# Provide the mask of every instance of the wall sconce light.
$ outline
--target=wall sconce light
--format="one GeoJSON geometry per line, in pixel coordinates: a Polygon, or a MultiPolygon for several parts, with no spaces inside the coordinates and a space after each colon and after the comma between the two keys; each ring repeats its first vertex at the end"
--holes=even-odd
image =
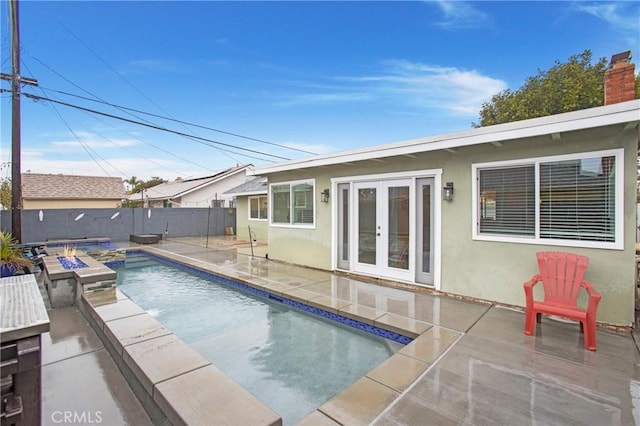
{"type": "Polygon", "coordinates": [[[321,192],[321,202],[326,203],[330,202],[329,201],[329,188],[325,189],[321,192]]]}
{"type": "Polygon", "coordinates": [[[447,182],[445,186],[442,191],[442,199],[445,201],[451,201],[453,200],[454,190],[454,186],[453,182],[447,182]]]}

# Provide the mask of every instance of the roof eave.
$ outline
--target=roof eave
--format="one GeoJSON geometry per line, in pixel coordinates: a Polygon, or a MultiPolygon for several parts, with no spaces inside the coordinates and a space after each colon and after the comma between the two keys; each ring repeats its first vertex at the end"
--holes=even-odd
{"type": "Polygon", "coordinates": [[[305,168],[319,167],[351,162],[456,148],[487,143],[503,142],[505,141],[599,127],[616,124],[639,122],[640,100],[635,100],[622,103],[532,119],[474,129],[466,131],[416,139],[361,149],[330,154],[318,157],[312,157],[259,167],[249,171],[250,175],[263,175],[305,168]]]}

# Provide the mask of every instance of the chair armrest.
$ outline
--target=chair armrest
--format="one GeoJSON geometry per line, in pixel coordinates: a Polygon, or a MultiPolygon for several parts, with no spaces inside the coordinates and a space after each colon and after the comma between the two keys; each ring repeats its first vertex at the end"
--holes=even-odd
{"type": "Polygon", "coordinates": [[[536,274],[528,281],[523,284],[524,289],[527,302],[528,301],[532,301],[533,299],[533,288],[537,283],[542,281],[542,278],[540,274],[536,274]]]}
{"type": "Polygon", "coordinates": [[[581,285],[587,292],[589,296],[588,305],[587,310],[595,315],[598,305],[601,299],[601,295],[593,288],[592,284],[586,281],[582,281],[581,285]]]}

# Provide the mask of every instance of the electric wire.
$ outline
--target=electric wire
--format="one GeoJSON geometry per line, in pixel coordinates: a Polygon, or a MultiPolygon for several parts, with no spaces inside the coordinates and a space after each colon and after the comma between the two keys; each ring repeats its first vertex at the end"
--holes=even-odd
{"type": "MultiPolygon", "coordinates": [[[[182,160],[188,163],[192,164],[205,170],[211,171],[211,169],[196,162],[192,160],[182,157],[157,146],[151,143],[138,138],[136,139],[156,149],[166,153],[182,160]]],[[[37,58],[31,56],[31,58],[35,60],[52,72],[70,84],[82,91],[98,99],[100,99],[98,96],[86,90],[65,77],[37,58]]],[[[136,116],[132,114],[129,114],[144,121],[147,121],[142,118],[136,116]]],[[[106,124],[103,120],[98,120],[98,118],[94,116],[92,117],[97,120],[106,124]]],[[[144,159],[159,166],[160,165],[148,159],[144,159]]],[[[44,95],[45,89],[40,86],[37,86],[42,90],[44,95]]],[[[124,109],[123,112],[128,113],[124,109]]],[[[177,172],[179,175],[183,173],[177,172]]],[[[175,169],[171,171],[176,172],[175,169]]],[[[92,114],[86,113],[90,115],[92,114]]]]}
{"type": "MultiPolygon", "coordinates": [[[[172,116],[166,111],[159,105],[147,96],[134,85],[120,73],[119,73],[96,52],[83,41],[74,33],[67,27],[64,24],[60,23],[62,27],[66,30],[81,44],[95,56],[116,75],[130,86],[134,90],[149,102],[157,108],[168,116],[172,116]]],[[[233,160],[233,161],[238,162],[236,159],[227,154],[223,153],[233,160]]],[[[221,150],[217,147],[213,147],[219,151],[221,150]]]]}
{"type": "MultiPolygon", "coordinates": [[[[37,58],[33,57],[31,58],[35,60],[62,79],[68,83],[86,93],[94,98],[94,99],[78,96],[80,98],[91,101],[104,103],[110,105],[124,113],[136,118],[141,121],[151,124],[156,124],[152,122],[141,117],[131,113],[126,108],[111,104],[97,95],[86,90],[65,77],[49,66],[37,58]]],[[[237,159],[229,155],[225,154],[224,150],[218,147],[214,147],[220,152],[221,152],[235,162],[240,163],[237,159]]],[[[50,89],[46,89],[44,90],[56,92],[57,91],[50,89]]],[[[201,167],[207,169],[207,168],[200,165],[197,166],[201,167]]]]}
{"type": "MultiPolygon", "coordinates": [[[[85,111],[85,113],[94,119],[104,124],[114,128],[126,134],[130,137],[172,156],[180,159],[181,160],[194,165],[208,171],[212,171],[211,169],[196,162],[178,155],[139,138],[135,137],[105,121],[100,119],[96,116],[85,111]]],[[[154,161],[138,154],[132,151],[129,152],[149,162],[179,175],[184,174],[178,171],[169,169],[154,161]]],[[[78,86],[53,70],[36,58],[33,58],[71,84],[88,93],[90,93],[79,86],[78,86]]],[[[105,138],[115,145],[123,149],[126,149],[109,138],[105,138]]],[[[40,86],[37,87],[42,90],[44,95],[45,90],[40,86]]]]}
{"type": "Polygon", "coordinates": [[[317,153],[268,141],[263,140],[239,134],[218,129],[181,120],[170,117],[167,117],[139,110],[107,102],[103,100],[99,100],[88,98],[67,92],[45,88],[46,91],[51,91],[70,96],[94,102],[101,103],[123,110],[132,111],[138,113],[187,125],[236,137],[286,149],[312,155],[317,155],[317,153]]]}
{"type": "MultiPolygon", "coordinates": [[[[213,146],[209,143],[215,143],[231,147],[235,149],[252,152],[262,155],[274,157],[284,160],[289,160],[288,158],[240,147],[209,139],[191,135],[165,128],[152,124],[138,122],[129,119],[71,104],[61,101],[45,97],[27,93],[23,91],[21,95],[36,101],[42,100],[60,104],[81,110],[90,113],[106,116],[112,118],[121,120],[135,124],[152,128],[158,130],[176,134],[221,151],[228,152],[248,158],[266,162],[275,163],[276,161],[266,158],[253,156],[245,153],[241,153],[218,147],[213,146]]],[[[174,153],[145,141],[143,142],[168,154],[181,158],[174,153]]],[[[183,160],[208,170],[212,170],[190,160],[182,158],[183,160]]],[[[0,93],[10,93],[11,91],[7,89],[0,89],[0,93]]]]}
{"type": "Polygon", "coordinates": [[[90,112],[96,114],[123,121],[178,135],[187,137],[199,143],[212,147],[211,144],[215,144],[233,148],[239,150],[274,158],[282,160],[291,160],[288,158],[252,149],[241,147],[207,138],[191,135],[175,130],[170,129],[153,124],[146,123],[134,120],[85,107],[68,103],[50,98],[22,92],[22,95],[34,100],[42,100],[51,102],[77,109],[90,112]]]}
{"type": "MultiPolygon", "coordinates": [[[[63,123],[71,133],[85,151],[89,156],[96,164],[107,176],[111,176],[107,170],[103,167],[101,163],[95,159],[94,154],[98,157],[105,163],[111,167],[123,176],[126,177],[126,174],[121,171],[103,157],[101,156],[80,139],[76,133],[69,124],[62,116],[58,109],[55,105],[51,105],[54,111],[58,117],[63,123]]],[[[28,72],[33,75],[28,67],[23,63],[28,72]]]]}

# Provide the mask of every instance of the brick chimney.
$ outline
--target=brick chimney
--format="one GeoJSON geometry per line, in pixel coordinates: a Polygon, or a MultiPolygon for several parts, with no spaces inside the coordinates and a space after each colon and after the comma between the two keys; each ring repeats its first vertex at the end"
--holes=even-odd
{"type": "Polygon", "coordinates": [[[609,68],[605,73],[604,94],[604,104],[608,105],[616,103],[623,102],[635,99],[635,65],[631,63],[631,51],[626,51],[612,56],[609,68]]]}

